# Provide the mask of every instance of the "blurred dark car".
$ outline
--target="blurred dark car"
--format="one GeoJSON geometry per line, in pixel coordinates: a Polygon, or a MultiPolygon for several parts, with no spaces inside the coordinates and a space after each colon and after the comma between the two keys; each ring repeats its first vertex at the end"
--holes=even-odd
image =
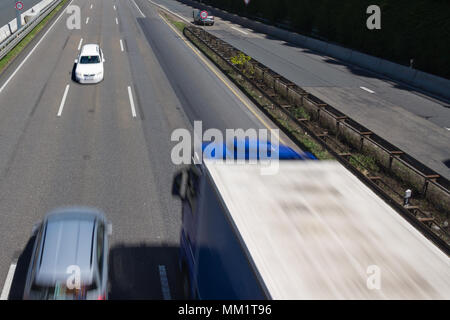
{"type": "Polygon", "coordinates": [[[80,207],[73,207],[56,210],[49,213],[44,220],[33,228],[33,235],[36,236],[29,268],[28,270],[23,298],[29,300],[104,300],[108,298],[108,254],[109,248],[108,237],[112,232],[112,225],[108,223],[104,214],[95,209],[80,207]]]}

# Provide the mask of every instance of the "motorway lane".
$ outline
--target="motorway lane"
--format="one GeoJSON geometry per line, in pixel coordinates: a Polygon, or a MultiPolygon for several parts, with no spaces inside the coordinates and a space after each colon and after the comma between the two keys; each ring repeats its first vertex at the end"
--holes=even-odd
{"type": "MultiPolygon", "coordinates": [[[[374,132],[416,158],[450,180],[450,168],[443,163],[450,160],[450,130],[450,113],[449,102],[438,100],[410,89],[403,85],[356,67],[344,64],[339,61],[253,31],[217,18],[214,27],[205,27],[208,31],[238,48],[341,111],[347,114],[374,132]],[[361,87],[367,88],[375,93],[364,91],[361,87]]],[[[192,21],[192,8],[175,0],[152,0],[156,2],[192,21]]]]}
{"type": "MultiPolygon", "coordinates": [[[[113,235],[111,239],[111,298],[133,298],[162,299],[159,275],[159,265],[166,266],[172,298],[181,297],[177,260],[180,225],[180,203],[170,195],[173,174],[179,168],[171,163],[170,154],[173,144],[169,137],[176,128],[192,129],[193,120],[204,120],[204,128],[264,128],[262,115],[256,110],[251,111],[218,79],[161,19],[154,8],[143,2],[137,1],[146,18],[144,19],[131,1],[97,0],[91,10],[92,0],[75,0],[71,3],[82,8],[82,30],[66,30],[64,17],[59,20],[29,58],[0,93],[0,253],[0,284],[6,279],[10,264],[19,259],[11,291],[13,297],[20,297],[29,254],[31,227],[52,208],[69,205],[86,205],[96,207],[104,211],[113,224],[113,235]],[[80,85],[71,80],[73,64],[82,37],[83,44],[97,42],[101,44],[106,60],[104,81],[97,85],[80,85]],[[133,118],[127,87],[132,89],[137,117],[133,118]],[[69,88],[61,110],[61,101],[68,84],[69,88]],[[123,40],[125,52],[121,51],[120,40],[123,40]]],[[[16,61],[0,76],[0,88],[19,65],[16,61]]],[[[29,49],[18,58],[23,60],[29,49]]],[[[274,126],[266,118],[265,123],[274,126]]]]}

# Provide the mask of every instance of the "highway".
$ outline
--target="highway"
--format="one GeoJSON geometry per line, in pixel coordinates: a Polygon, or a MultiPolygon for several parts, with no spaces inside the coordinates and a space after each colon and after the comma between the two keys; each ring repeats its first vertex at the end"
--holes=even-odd
{"type": "MultiPolygon", "coordinates": [[[[441,100],[402,84],[357,67],[343,63],[337,60],[251,30],[216,17],[216,24],[205,29],[236,47],[352,118],[383,138],[408,153],[446,178],[450,180],[450,102],[441,100]]],[[[175,0],[152,0],[191,22],[193,8],[175,0]]]]}
{"type": "Polygon", "coordinates": [[[21,298],[31,246],[30,234],[34,224],[42,219],[47,212],[58,207],[72,205],[94,206],[105,212],[114,227],[110,245],[110,299],[163,299],[159,267],[166,268],[171,298],[181,298],[177,259],[181,218],[180,202],[171,196],[172,177],[178,167],[172,163],[170,155],[175,142],[171,142],[171,133],[178,128],[192,129],[194,120],[203,120],[203,129],[216,128],[223,131],[227,128],[275,128],[273,124],[209,63],[194,50],[161,18],[153,5],[145,0],[128,1],[108,0],[72,0],[68,4],[81,6],[81,30],[68,30],[65,24],[67,14],[60,12],[6,70],[0,77],[0,250],[0,288],[9,288],[10,298],[21,298]],[[80,46],[89,43],[99,43],[105,55],[105,80],[98,85],[80,85],[72,80],[74,65],[80,46]]]}

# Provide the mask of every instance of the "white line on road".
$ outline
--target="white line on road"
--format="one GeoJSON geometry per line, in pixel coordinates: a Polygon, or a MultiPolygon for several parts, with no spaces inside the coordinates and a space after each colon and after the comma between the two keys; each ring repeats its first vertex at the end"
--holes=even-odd
{"type": "Polygon", "coordinates": [[[118,18],[115,18],[116,24],[118,24],[118,18]]]}
{"type": "Polygon", "coordinates": [[[116,10],[116,6],[115,5],[113,6],[114,10],[116,10]]]}
{"type": "Polygon", "coordinates": [[[82,42],[83,42],[83,38],[81,38],[79,43],[78,50],[82,49],[81,48],[82,42]]]}
{"type": "Polygon", "coordinates": [[[89,16],[86,20],[86,24],[88,24],[89,20],[89,16]]]}
{"type": "Polygon", "coordinates": [[[94,8],[93,7],[93,4],[91,4],[90,9],[94,8]]]}
{"type": "Polygon", "coordinates": [[[133,118],[135,118],[136,117],[136,113],[133,97],[132,93],[131,88],[132,87],[128,86],[128,91],[129,97],[132,113],[133,118]]]}
{"type": "Polygon", "coordinates": [[[248,33],[241,30],[235,27],[230,27],[233,29],[246,35],[248,35],[248,33]]]}
{"type": "Polygon", "coordinates": [[[1,293],[0,300],[7,300],[10,292],[11,286],[15,271],[16,267],[16,264],[12,263],[14,264],[11,264],[8,272],[6,280],[1,293]]]}
{"type": "Polygon", "coordinates": [[[150,0],[149,1],[149,2],[164,9],[180,18],[187,22],[187,23],[191,24],[191,21],[190,21],[182,16],[170,10],[166,7],[162,5],[156,3],[150,0]]]}
{"type": "MultiPolygon", "coordinates": [[[[64,10],[46,32],[39,41],[33,48],[30,52],[23,60],[21,63],[6,81],[0,89],[0,93],[5,89],[8,84],[12,79],[25,63],[29,58],[42,41],[44,40],[47,34],[51,31],[54,26],[59,20],[66,12],[66,10],[64,10]]],[[[68,6],[70,6],[73,1],[74,0],[71,0],[68,6]]]]}
{"type": "Polygon", "coordinates": [[[124,49],[122,39],[120,39],[120,44],[121,50],[123,53],[124,49]]]}
{"type": "Polygon", "coordinates": [[[364,90],[372,94],[376,93],[375,92],[365,87],[361,87],[363,86],[359,87],[363,90],[364,90]]]}
{"type": "Polygon", "coordinates": [[[132,1],[136,7],[139,11],[140,13],[143,17],[143,18],[147,18],[146,17],[139,7],[138,6],[134,0],[132,0],[132,1]]]}
{"type": "Polygon", "coordinates": [[[444,128],[449,131],[450,131],[450,128],[448,127],[444,128]]]}
{"type": "Polygon", "coordinates": [[[162,291],[164,300],[171,300],[170,288],[169,285],[167,276],[166,267],[163,265],[159,265],[159,269],[161,286],[162,291]]]}
{"type": "Polygon", "coordinates": [[[58,112],[57,116],[60,117],[62,113],[66,99],[69,89],[70,86],[68,84],[65,89],[65,91],[62,99],[61,102],[58,112]]]}

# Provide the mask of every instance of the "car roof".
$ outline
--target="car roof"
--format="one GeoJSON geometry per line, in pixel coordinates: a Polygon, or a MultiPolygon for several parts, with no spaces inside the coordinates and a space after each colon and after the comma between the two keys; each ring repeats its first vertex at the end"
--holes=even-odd
{"type": "Polygon", "coordinates": [[[72,265],[80,267],[81,277],[80,282],[89,284],[92,283],[93,273],[94,246],[96,226],[99,219],[104,220],[103,214],[96,210],[84,208],[70,208],[53,212],[46,216],[43,226],[42,243],[39,249],[41,251],[35,264],[37,269],[35,282],[40,285],[52,285],[59,281],[66,281],[68,278],[67,268],[72,265]]]}
{"type": "Polygon", "coordinates": [[[98,55],[99,53],[99,45],[95,44],[86,44],[82,47],[81,51],[81,55],[98,55]]]}

